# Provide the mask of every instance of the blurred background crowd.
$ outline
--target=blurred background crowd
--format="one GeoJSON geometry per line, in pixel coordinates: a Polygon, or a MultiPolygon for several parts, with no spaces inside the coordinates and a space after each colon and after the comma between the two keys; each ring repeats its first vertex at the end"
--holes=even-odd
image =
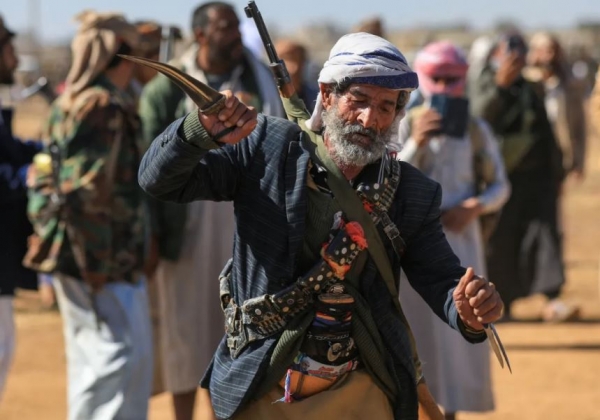
{"type": "MultiPolygon", "coordinates": [[[[368,32],[388,39],[400,49],[419,74],[422,88],[412,94],[409,109],[431,105],[431,93],[447,93],[464,81],[458,96],[469,97],[471,115],[482,120],[484,136],[503,150],[502,166],[512,190],[498,191],[496,211],[504,207],[493,235],[466,252],[481,255],[473,265],[486,264],[489,277],[496,283],[507,306],[504,328],[523,320],[511,304],[524,297],[543,296],[537,311],[529,311],[529,321],[542,322],[530,330],[535,335],[548,326],[590,320],[578,301],[565,297],[565,286],[579,280],[571,277],[564,242],[577,234],[570,229],[574,215],[566,209],[570,194],[586,182],[595,145],[596,123],[600,123],[600,22],[583,15],[581,23],[568,27],[538,29],[502,18],[491,28],[474,28],[467,24],[433,25],[404,29],[386,19],[385,11],[375,11],[354,25],[343,27],[331,16],[315,16],[315,23],[299,26],[267,21],[279,55],[286,62],[295,86],[311,111],[318,91],[317,78],[333,44],[347,32],[368,32]],[[509,149],[510,141],[518,136],[521,141],[536,145],[527,150],[509,149]],[[436,68],[436,60],[448,59],[447,73],[436,68]]],[[[222,335],[220,309],[212,302],[218,300],[216,279],[230,252],[233,223],[231,207],[202,207],[193,203],[184,210],[161,203],[152,204],[163,222],[144,269],[149,279],[149,307],[153,330],[154,374],[152,395],[173,393],[173,412],[178,420],[192,418],[196,385],[222,335]],[[179,327],[187,321],[194,332],[179,327]],[[207,232],[207,225],[218,228],[207,232]]],[[[241,12],[242,3],[229,8],[220,4],[195,10],[187,22],[162,22],[159,15],[147,20],[140,2],[139,14],[128,17],[143,41],[139,49],[127,52],[185,67],[186,71],[217,89],[233,89],[241,100],[270,115],[284,116],[265,66],[264,48],[254,25],[241,12]],[[208,22],[222,22],[222,27],[209,29],[208,22]],[[204,53],[209,58],[194,61],[204,53]]],[[[0,36],[11,40],[18,63],[14,68],[14,79],[0,84],[0,102],[5,122],[12,120],[9,129],[21,139],[44,140],[52,103],[64,92],[74,53],[69,40],[47,42],[36,24],[45,21],[37,1],[28,2],[29,27],[13,27],[10,14],[4,13],[0,36]]],[[[462,412],[502,412],[502,403],[494,402],[494,384],[490,375],[489,349],[484,347],[485,356],[452,357],[449,350],[438,356],[427,354],[434,396],[446,408],[447,420],[462,412]],[[461,365],[459,373],[434,371],[436,356],[461,365]],[[477,387],[478,402],[466,401],[459,394],[470,386],[477,387]]],[[[145,147],[174,119],[188,110],[185,99],[172,92],[154,72],[137,66],[126,90],[139,110],[145,147]]],[[[443,185],[445,173],[460,177],[457,167],[472,163],[451,154],[446,163],[409,154],[411,142],[437,150],[426,124],[435,124],[436,118],[408,112],[414,124],[402,131],[399,140],[406,148],[403,157],[443,185]],[[431,162],[448,165],[445,172],[432,167],[431,162]]],[[[17,278],[18,290],[34,290],[45,310],[55,311],[62,300],[69,299],[51,277],[23,270],[6,274],[17,278]]],[[[0,413],[18,414],[17,398],[0,400],[0,413]]],[[[599,403],[591,400],[580,419],[600,419],[599,403]]],[[[560,419],[530,410],[528,416],[470,417],[465,418],[560,419]]],[[[431,344],[426,337],[421,342],[432,348],[446,339],[438,332],[431,344]]],[[[25,218],[24,206],[2,217],[25,218]]],[[[418,323],[424,309],[412,307],[409,311],[418,323]]],[[[589,395],[600,397],[600,387],[596,378],[589,395]]],[[[587,199],[598,201],[598,194],[588,191],[587,199]]],[[[590,348],[599,359],[600,346],[590,348]]],[[[409,294],[402,304],[411,307],[409,294]]],[[[15,354],[25,350],[18,342],[15,354]]],[[[8,375],[7,390],[12,386],[8,375]]]]}

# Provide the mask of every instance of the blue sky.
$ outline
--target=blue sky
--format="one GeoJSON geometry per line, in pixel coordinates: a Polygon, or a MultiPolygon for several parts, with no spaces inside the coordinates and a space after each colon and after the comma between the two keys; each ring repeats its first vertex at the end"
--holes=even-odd
{"type": "MultiPolygon", "coordinates": [[[[312,22],[334,22],[342,27],[349,27],[364,18],[376,15],[382,15],[388,28],[414,27],[423,24],[445,24],[458,21],[469,22],[474,28],[483,28],[505,18],[515,19],[527,28],[558,27],[569,27],[584,19],[600,21],[600,0],[301,0],[302,8],[290,0],[258,0],[257,3],[268,25],[276,23],[281,32],[290,32],[298,26],[312,22]]],[[[81,10],[88,8],[105,11],[120,11],[131,19],[153,19],[163,23],[180,25],[187,33],[191,11],[201,2],[186,0],[0,0],[0,10],[8,26],[18,31],[27,28],[30,23],[28,16],[30,4],[39,3],[41,12],[38,31],[45,40],[58,40],[70,37],[76,29],[71,18],[81,10]]],[[[232,4],[236,5],[242,18],[242,11],[247,2],[243,0],[232,0],[232,4]]]]}

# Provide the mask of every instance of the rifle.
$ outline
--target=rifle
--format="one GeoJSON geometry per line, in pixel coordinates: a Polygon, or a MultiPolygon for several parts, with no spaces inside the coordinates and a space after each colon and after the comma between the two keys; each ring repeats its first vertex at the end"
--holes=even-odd
{"type": "Polygon", "coordinates": [[[39,77],[33,84],[23,89],[19,94],[21,100],[26,99],[38,93],[42,95],[47,101],[49,103],[53,102],[56,97],[56,95],[53,90],[50,86],[47,79],[44,77],[39,77]]]}
{"type": "Polygon", "coordinates": [[[290,98],[295,94],[295,89],[293,85],[288,71],[284,61],[279,58],[275,49],[272,41],[261,14],[256,5],[255,1],[249,1],[248,5],[244,9],[247,17],[254,20],[268,56],[269,62],[269,66],[275,78],[280,94],[284,98],[290,98]]]}

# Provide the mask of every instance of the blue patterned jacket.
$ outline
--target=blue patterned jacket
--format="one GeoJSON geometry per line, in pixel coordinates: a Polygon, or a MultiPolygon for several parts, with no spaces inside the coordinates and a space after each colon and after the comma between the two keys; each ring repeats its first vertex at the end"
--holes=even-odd
{"type": "MultiPolygon", "coordinates": [[[[272,294],[290,284],[301,274],[296,272],[296,261],[303,242],[307,203],[306,182],[309,151],[301,144],[299,127],[287,120],[259,115],[258,125],[249,137],[236,145],[208,151],[183,140],[177,133],[183,120],[177,120],[156,138],[142,160],[139,176],[140,184],[145,191],[160,200],[187,202],[195,200],[234,201],[237,229],[234,240],[232,282],[232,294],[238,303],[267,293],[272,294]]],[[[465,332],[452,299],[452,291],[465,271],[447,243],[439,220],[441,193],[439,185],[408,164],[402,163],[402,177],[390,215],[401,231],[408,248],[401,263],[390,248],[389,255],[398,279],[401,268],[405,271],[411,284],[440,318],[459,331],[470,341],[482,341],[481,336],[470,336],[465,332]]],[[[231,359],[226,343],[222,341],[202,382],[202,387],[209,387],[213,405],[218,418],[230,418],[241,406],[249,401],[265,373],[277,337],[250,344],[237,359],[231,359]]],[[[368,263],[361,278],[361,292],[366,299],[395,366],[406,371],[414,378],[414,369],[407,332],[392,302],[392,297],[372,263],[368,263]]],[[[398,419],[416,419],[416,389],[401,390],[413,403],[409,412],[400,413],[396,410],[398,419]]]]}

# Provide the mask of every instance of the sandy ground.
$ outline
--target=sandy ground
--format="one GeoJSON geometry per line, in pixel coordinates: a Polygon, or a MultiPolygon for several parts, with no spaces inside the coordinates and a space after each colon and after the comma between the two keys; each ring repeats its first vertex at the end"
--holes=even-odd
{"type": "MultiPolygon", "coordinates": [[[[461,414],[459,420],[600,420],[600,220],[600,145],[594,140],[590,146],[588,173],[584,183],[569,188],[564,207],[566,221],[566,256],[568,283],[563,295],[566,299],[581,306],[583,317],[581,322],[558,325],[545,325],[536,320],[543,302],[535,297],[520,302],[515,312],[521,321],[497,325],[499,332],[507,348],[513,368],[513,374],[501,369],[493,358],[493,377],[497,408],[495,412],[484,414],[461,414]]],[[[17,350],[4,397],[0,405],[0,420],[60,420],[66,417],[65,392],[65,360],[60,318],[57,312],[41,310],[36,293],[22,293],[16,298],[17,350]]],[[[173,419],[169,397],[163,394],[152,399],[150,405],[150,420],[173,419]]],[[[32,126],[24,123],[22,129],[32,126]]]]}

